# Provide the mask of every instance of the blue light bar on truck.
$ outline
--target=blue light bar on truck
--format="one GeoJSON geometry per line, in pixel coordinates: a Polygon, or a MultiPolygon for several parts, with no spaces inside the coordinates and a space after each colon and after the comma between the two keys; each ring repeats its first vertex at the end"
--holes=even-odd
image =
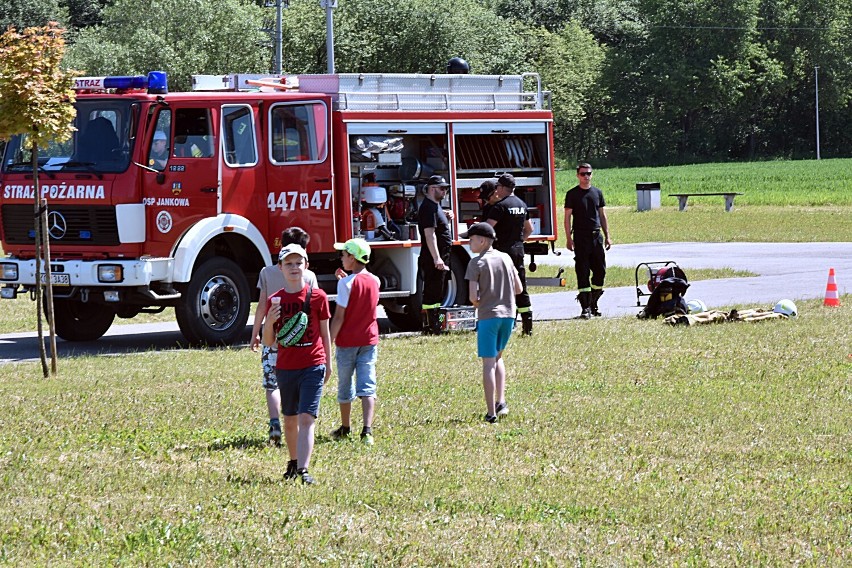
{"type": "Polygon", "coordinates": [[[79,77],[75,79],[74,90],[102,91],[109,90],[138,90],[147,89],[149,94],[164,94],[168,92],[167,85],[167,76],[165,72],[159,71],[154,71],[145,76],[118,76],[96,77],[79,77]]]}

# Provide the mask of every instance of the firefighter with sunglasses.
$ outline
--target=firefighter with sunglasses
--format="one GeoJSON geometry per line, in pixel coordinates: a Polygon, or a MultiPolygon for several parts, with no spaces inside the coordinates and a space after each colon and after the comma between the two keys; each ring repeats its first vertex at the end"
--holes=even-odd
{"type": "Polygon", "coordinates": [[[581,319],[589,319],[593,316],[602,316],[597,303],[603,292],[606,269],[605,250],[609,250],[612,245],[605,208],[605,200],[602,191],[590,183],[594,171],[589,163],[580,163],[577,168],[578,185],[569,190],[566,194],[564,207],[567,248],[575,253],[575,269],[579,293],[577,298],[581,306],[581,319]]]}

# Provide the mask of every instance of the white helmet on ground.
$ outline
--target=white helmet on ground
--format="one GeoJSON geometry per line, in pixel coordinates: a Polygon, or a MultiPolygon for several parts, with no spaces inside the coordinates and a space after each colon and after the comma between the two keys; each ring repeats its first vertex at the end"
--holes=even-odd
{"type": "Polygon", "coordinates": [[[694,299],[687,302],[688,313],[693,314],[697,313],[701,313],[707,311],[707,307],[703,301],[699,299],[694,299]]]}
{"type": "Polygon", "coordinates": [[[789,317],[796,317],[798,312],[797,313],[797,308],[795,303],[788,299],[783,299],[778,302],[774,307],[773,311],[776,313],[780,313],[785,315],[789,317]]]}

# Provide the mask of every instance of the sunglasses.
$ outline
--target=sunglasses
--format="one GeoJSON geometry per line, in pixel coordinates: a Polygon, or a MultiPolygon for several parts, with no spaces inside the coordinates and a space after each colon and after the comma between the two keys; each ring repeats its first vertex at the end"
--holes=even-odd
{"type": "Polygon", "coordinates": [[[583,172],[578,172],[578,175],[586,177],[590,177],[592,174],[592,172],[590,171],[587,171],[583,172]]]}

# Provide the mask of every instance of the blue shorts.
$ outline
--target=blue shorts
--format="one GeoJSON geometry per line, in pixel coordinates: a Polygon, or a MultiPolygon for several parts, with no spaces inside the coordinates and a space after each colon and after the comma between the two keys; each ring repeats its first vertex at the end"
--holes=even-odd
{"type": "Polygon", "coordinates": [[[295,416],[299,414],[311,414],[315,419],[318,415],[325,374],[325,365],[318,365],[303,369],[291,370],[277,369],[277,376],[281,399],[282,415],[287,416],[295,416]]]}
{"type": "Polygon", "coordinates": [[[482,358],[496,358],[499,352],[503,351],[508,343],[512,333],[515,319],[513,318],[490,318],[483,320],[478,320],[477,325],[477,340],[478,356],[482,358]]]}
{"type": "Polygon", "coordinates": [[[338,372],[338,403],[351,403],[357,397],[376,397],[376,371],[377,345],[354,347],[336,347],[336,357],[338,372]]]}
{"type": "Polygon", "coordinates": [[[273,349],[267,346],[263,346],[261,355],[262,369],[263,373],[262,382],[262,387],[268,391],[277,390],[278,388],[276,368],[277,354],[277,349],[273,349]]]}

